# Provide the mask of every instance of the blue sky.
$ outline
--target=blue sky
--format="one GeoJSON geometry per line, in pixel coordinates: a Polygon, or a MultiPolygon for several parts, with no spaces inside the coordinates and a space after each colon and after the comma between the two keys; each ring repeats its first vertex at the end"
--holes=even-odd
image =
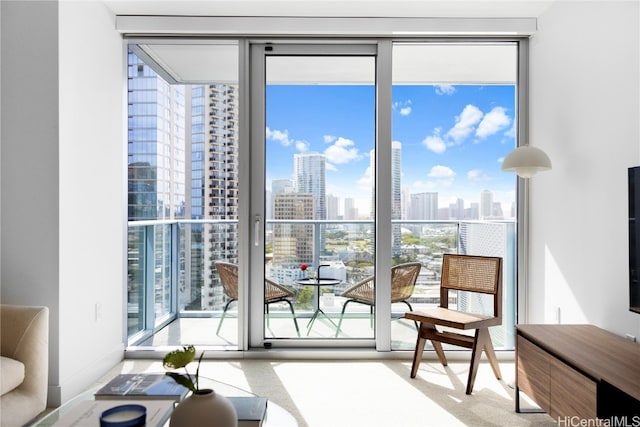
{"type": "MultiPolygon", "coordinates": [[[[411,193],[438,191],[440,207],[445,207],[459,197],[465,199],[465,205],[479,201],[481,191],[487,189],[494,192],[494,200],[502,202],[505,210],[515,198],[515,174],[501,172],[501,161],[515,145],[515,85],[393,86],[393,108],[392,112],[393,140],[402,143],[402,185],[408,187],[411,193]]],[[[294,153],[310,151],[324,153],[327,157],[327,194],[355,198],[360,209],[368,209],[370,189],[369,152],[374,148],[375,134],[375,90],[373,86],[272,85],[267,87],[267,186],[273,179],[292,178],[294,153]]]]}

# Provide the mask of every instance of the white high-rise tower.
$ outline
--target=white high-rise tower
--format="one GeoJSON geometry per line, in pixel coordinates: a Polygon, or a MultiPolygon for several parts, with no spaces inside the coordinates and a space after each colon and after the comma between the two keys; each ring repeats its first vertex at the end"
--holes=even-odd
{"type": "Polygon", "coordinates": [[[314,219],[326,219],[326,180],[325,175],[326,159],[323,154],[315,153],[301,153],[294,155],[294,184],[296,193],[309,193],[313,195],[314,211],[314,219]]]}

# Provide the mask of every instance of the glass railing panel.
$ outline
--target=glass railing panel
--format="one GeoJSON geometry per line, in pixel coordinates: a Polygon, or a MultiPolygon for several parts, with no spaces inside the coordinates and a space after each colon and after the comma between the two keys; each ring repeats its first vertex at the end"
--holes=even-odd
{"type": "MultiPolygon", "coordinates": [[[[129,269],[128,292],[129,336],[145,329],[145,298],[151,298],[144,288],[146,274],[145,259],[153,259],[153,294],[156,318],[169,312],[171,294],[171,227],[178,227],[177,294],[179,298],[178,308],[181,319],[192,318],[200,322],[208,322],[207,331],[201,342],[191,341],[196,344],[237,345],[237,304],[232,301],[219,330],[224,308],[231,299],[224,291],[215,264],[216,260],[237,263],[237,223],[230,221],[207,221],[203,220],[151,226],[129,227],[129,269]],[[146,231],[153,233],[154,256],[148,257],[145,251],[146,231]]],[[[299,325],[301,338],[335,338],[342,310],[347,300],[342,293],[349,287],[374,273],[375,258],[372,254],[374,225],[372,221],[275,221],[267,222],[265,276],[295,291],[291,299],[299,325]],[[296,258],[299,249],[293,244],[279,247],[277,257],[273,242],[274,236],[292,236],[302,232],[308,235],[308,271],[304,273],[297,262],[286,262],[296,258]],[[328,265],[321,268],[321,276],[339,279],[339,285],[323,287],[303,286],[295,282],[310,272],[317,272],[317,265],[328,265]],[[319,307],[326,316],[307,330],[306,325],[319,307]]],[[[462,222],[405,221],[397,223],[402,235],[400,249],[392,263],[419,261],[423,266],[411,297],[407,301],[414,310],[438,305],[440,273],[443,253],[463,253],[502,256],[504,260],[503,301],[503,326],[491,328],[495,348],[513,349],[513,326],[515,322],[515,222],[462,222]]],[[[369,306],[352,303],[347,307],[338,339],[373,339],[375,327],[369,306]]],[[[392,350],[411,350],[415,344],[416,331],[413,323],[401,318],[408,307],[400,302],[392,306],[391,332],[392,350]]],[[[297,338],[289,306],[285,303],[270,304],[265,331],[265,338],[297,338]]],[[[450,299],[451,308],[460,307],[464,304],[478,306],[486,302],[468,300],[466,296],[451,294],[450,299]]]]}
{"type": "Polygon", "coordinates": [[[127,284],[127,325],[128,337],[145,330],[145,311],[146,301],[145,297],[146,267],[146,231],[145,227],[128,228],[128,239],[127,261],[128,265],[127,284]]]}
{"type": "MultiPolygon", "coordinates": [[[[341,294],[349,287],[366,277],[373,275],[374,265],[373,247],[374,237],[372,221],[297,221],[275,220],[267,222],[266,239],[265,276],[271,280],[294,291],[295,295],[291,298],[296,316],[300,321],[300,338],[334,338],[344,299],[341,294]],[[314,278],[318,276],[318,266],[320,278],[333,279],[340,281],[335,285],[319,286],[301,284],[298,280],[309,277],[314,278]],[[306,270],[301,269],[302,264],[306,265],[306,270]],[[311,324],[315,314],[319,315],[311,324]]],[[[279,335],[273,327],[267,328],[265,336],[273,338],[287,338],[295,335],[289,306],[285,303],[269,306],[268,318],[279,317],[290,320],[281,322],[286,326],[286,333],[279,335]]],[[[368,328],[357,338],[373,338],[372,330],[368,328]]],[[[369,308],[365,307],[365,311],[369,314],[369,308]]]]}
{"type": "Polygon", "coordinates": [[[188,334],[193,337],[189,343],[196,345],[217,345],[233,348],[237,347],[238,327],[238,305],[236,300],[225,292],[219,273],[216,268],[216,262],[220,261],[238,265],[238,226],[235,220],[189,220],[179,222],[180,249],[178,262],[179,268],[178,277],[182,277],[178,290],[178,306],[182,323],[193,325],[188,334]],[[201,334],[193,333],[194,330],[202,330],[201,334]]]}
{"type": "Polygon", "coordinates": [[[458,222],[413,221],[409,222],[397,222],[393,225],[400,229],[400,246],[394,250],[393,265],[411,262],[419,262],[422,266],[411,296],[403,302],[393,303],[391,309],[391,350],[409,350],[414,348],[417,331],[414,322],[403,319],[404,313],[410,309],[419,310],[428,307],[438,306],[440,302],[439,287],[443,253],[457,253],[458,231],[458,222]]]}
{"type": "MultiPolygon", "coordinates": [[[[220,315],[230,298],[224,291],[215,263],[219,261],[237,264],[238,260],[237,250],[238,230],[237,223],[232,221],[194,221],[192,222],[180,222],[180,232],[185,248],[181,253],[183,254],[179,264],[184,267],[179,273],[185,277],[184,283],[179,290],[179,308],[183,315],[208,313],[209,316],[220,315]]],[[[232,304],[228,309],[230,313],[237,314],[236,304],[232,304]]]]}
{"type": "Polygon", "coordinates": [[[154,239],[154,267],[153,271],[154,277],[153,291],[155,319],[159,320],[171,313],[172,303],[172,233],[172,224],[162,224],[153,227],[154,239]]]}
{"type": "MultiPolygon", "coordinates": [[[[502,325],[490,328],[494,347],[498,349],[514,349],[514,344],[516,268],[515,233],[515,221],[491,222],[478,221],[478,222],[455,222],[449,223],[421,222],[403,223],[402,258],[393,261],[419,261],[423,265],[413,293],[407,302],[417,311],[440,304],[439,288],[442,264],[442,254],[447,253],[455,253],[475,255],[498,256],[503,258],[503,282],[502,325]]],[[[393,304],[392,309],[391,331],[392,341],[392,350],[409,350],[414,348],[416,329],[413,323],[400,318],[407,307],[400,304],[393,304]]],[[[449,294],[449,308],[492,314],[493,306],[491,298],[461,292],[455,293],[449,294]]],[[[460,348],[452,347],[455,351],[460,348]]]]}

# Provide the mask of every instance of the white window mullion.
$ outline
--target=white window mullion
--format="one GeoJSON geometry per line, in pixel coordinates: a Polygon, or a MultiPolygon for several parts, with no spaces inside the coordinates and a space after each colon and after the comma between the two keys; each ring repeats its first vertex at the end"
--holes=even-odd
{"type": "Polygon", "coordinates": [[[376,259],[375,276],[376,306],[375,310],[376,322],[376,350],[381,351],[390,351],[391,347],[390,323],[391,311],[391,264],[392,256],[391,252],[392,230],[391,224],[392,214],[392,190],[391,186],[392,180],[392,129],[391,124],[392,90],[391,55],[392,45],[390,41],[380,41],[378,45],[378,52],[376,66],[376,84],[377,88],[376,103],[376,123],[377,127],[375,152],[376,156],[375,162],[376,166],[375,177],[376,196],[375,201],[375,224],[376,259]]]}

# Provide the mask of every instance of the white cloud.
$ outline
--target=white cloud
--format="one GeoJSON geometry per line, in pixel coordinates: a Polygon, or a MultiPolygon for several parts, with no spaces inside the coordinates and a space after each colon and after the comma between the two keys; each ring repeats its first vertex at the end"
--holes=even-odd
{"type": "Polygon", "coordinates": [[[308,143],[305,141],[296,141],[295,143],[295,147],[301,152],[305,152],[309,150],[309,143],[308,143]]]}
{"type": "Polygon", "coordinates": [[[443,85],[436,85],[435,87],[435,91],[437,95],[452,95],[456,90],[454,86],[446,84],[441,84],[443,85]]]}
{"type": "Polygon", "coordinates": [[[393,103],[392,107],[394,110],[398,110],[400,115],[405,116],[406,116],[410,115],[412,111],[412,107],[411,106],[412,102],[409,98],[409,100],[403,101],[398,101],[393,103]]]}
{"type": "Polygon", "coordinates": [[[508,138],[513,139],[516,137],[516,123],[514,120],[512,123],[512,126],[504,132],[504,136],[508,138]]]}
{"type": "Polygon", "coordinates": [[[337,137],[330,135],[324,135],[323,138],[324,142],[328,144],[331,143],[333,143],[337,138],[337,137]]]}
{"type": "Polygon", "coordinates": [[[436,165],[426,174],[429,179],[430,180],[424,181],[417,180],[412,183],[410,191],[414,193],[421,192],[435,191],[444,187],[448,187],[452,185],[455,179],[456,174],[452,169],[446,166],[436,165]]]}
{"type": "Polygon", "coordinates": [[[336,166],[329,162],[325,162],[325,170],[335,172],[339,171],[338,170],[338,168],[336,166]]]}
{"type": "Polygon", "coordinates": [[[301,152],[305,152],[309,150],[310,145],[307,141],[301,140],[294,140],[289,137],[288,130],[280,131],[282,130],[273,130],[268,127],[266,129],[266,140],[272,140],[278,142],[283,146],[287,147],[293,145],[297,150],[301,152]]]}
{"type": "Polygon", "coordinates": [[[266,129],[266,139],[270,139],[279,142],[284,146],[289,146],[293,142],[289,139],[288,130],[281,131],[279,130],[273,130],[268,127],[266,129]]]}
{"type": "Polygon", "coordinates": [[[472,169],[474,170],[470,170],[467,174],[467,179],[471,182],[475,183],[478,182],[489,181],[491,178],[481,169],[472,169]]]}
{"type": "Polygon", "coordinates": [[[445,134],[452,139],[456,143],[462,142],[474,129],[475,125],[479,123],[483,116],[483,112],[473,105],[470,104],[465,107],[460,115],[456,116],[456,124],[445,134]]]}
{"type": "Polygon", "coordinates": [[[336,164],[343,164],[355,160],[360,159],[361,157],[353,141],[342,137],[338,137],[333,144],[326,149],[324,153],[327,159],[327,161],[336,164]]]}
{"type": "Polygon", "coordinates": [[[496,133],[508,127],[511,123],[511,119],[507,116],[505,108],[501,107],[494,107],[489,113],[485,114],[478,126],[475,135],[478,137],[483,139],[496,133]]]}
{"type": "Polygon", "coordinates": [[[371,167],[367,167],[365,171],[362,176],[358,179],[357,183],[359,188],[364,189],[371,189],[372,181],[371,167]]]}
{"type": "Polygon", "coordinates": [[[443,153],[446,149],[446,144],[440,136],[440,128],[435,128],[432,136],[427,136],[422,142],[428,149],[437,154],[443,153]]]}
{"type": "Polygon", "coordinates": [[[450,167],[439,165],[435,165],[437,166],[432,167],[428,174],[429,178],[444,179],[451,179],[455,177],[455,173],[450,167]]]}

